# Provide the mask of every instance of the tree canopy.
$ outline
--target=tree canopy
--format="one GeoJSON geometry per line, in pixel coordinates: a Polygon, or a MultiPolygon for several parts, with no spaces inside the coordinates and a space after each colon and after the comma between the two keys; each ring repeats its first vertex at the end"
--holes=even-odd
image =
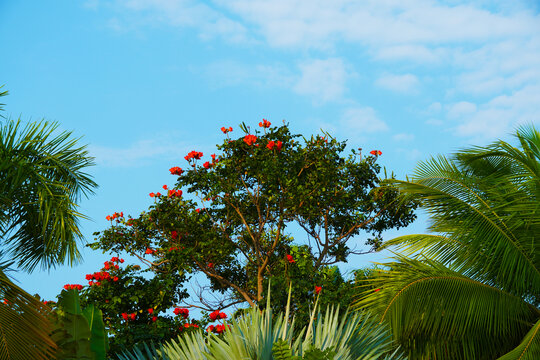
{"type": "Polygon", "coordinates": [[[298,256],[309,256],[312,274],[330,265],[346,261],[349,255],[362,252],[349,241],[361,233],[367,234],[366,242],[370,251],[380,247],[382,231],[408,225],[414,218],[415,202],[401,202],[399,191],[378,176],[381,167],[376,162],[381,153],[377,149],[367,156],[353,149],[347,157],[343,156],[346,144],[326,134],[305,138],[291,133],[287,125],[273,127],[264,119],[254,131],[244,124],[240,126],[243,134],[235,139],[231,137],[232,128],[222,127],[225,138],[222,144],[218,145],[216,154],[204,157],[203,153],[195,150],[186,155],[187,168],[173,167],[169,170],[177,181],[174,187],[150,193],[156,202],[137,217],[109,216],[111,227],[99,233],[92,247],[106,252],[119,253],[125,252],[138,257],[157,273],[202,273],[209,279],[211,290],[223,295],[218,303],[207,302],[207,297],[201,295],[202,307],[207,309],[222,308],[241,302],[260,304],[264,297],[265,281],[272,277],[283,277],[288,268],[297,265],[298,256]],[[306,255],[295,250],[294,241],[306,244],[306,255]],[[300,239],[292,237],[294,231],[301,232],[300,239]]]}

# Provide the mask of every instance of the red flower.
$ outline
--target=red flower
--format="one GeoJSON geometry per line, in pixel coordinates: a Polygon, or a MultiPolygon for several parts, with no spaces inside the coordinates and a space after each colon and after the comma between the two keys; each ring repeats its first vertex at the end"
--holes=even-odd
{"type": "Polygon", "coordinates": [[[254,135],[248,134],[250,135],[246,135],[243,140],[247,145],[252,145],[257,141],[257,137],[254,135]]]}
{"type": "Polygon", "coordinates": [[[259,126],[265,128],[269,128],[271,125],[271,123],[265,119],[263,119],[263,122],[259,122],[259,126]]]}
{"type": "Polygon", "coordinates": [[[185,159],[188,161],[192,159],[196,159],[196,160],[200,159],[203,155],[203,153],[202,152],[192,151],[186,156],[185,155],[185,159]]]}
{"type": "Polygon", "coordinates": [[[120,264],[121,263],[124,263],[124,259],[119,259],[120,264]]]}
{"type": "Polygon", "coordinates": [[[378,288],[373,291],[376,292],[377,292],[381,290],[382,289],[378,288]]]}
{"type": "Polygon", "coordinates": [[[185,318],[187,318],[189,315],[189,310],[185,308],[177,308],[179,307],[175,308],[173,312],[174,312],[175,315],[181,315],[185,318]]]}
{"type": "Polygon", "coordinates": [[[110,215],[107,215],[106,218],[106,220],[111,221],[112,220],[110,215]]]}
{"type": "Polygon", "coordinates": [[[288,254],[287,253],[286,257],[289,263],[294,263],[295,261],[295,260],[292,255],[288,254]]]}
{"type": "Polygon", "coordinates": [[[207,329],[207,332],[213,332],[215,327],[214,325],[210,325],[207,329]]]}
{"type": "Polygon", "coordinates": [[[272,139],[271,142],[270,140],[266,146],[269,150],[272,150],[274,148],[275,144],[275,143],[272,139]]]}
{"type": "Polygon", "coordinates": [[[86,280],[91,280],[93,277],[93,275],[91,274],[87,274],[86,276],[86,280]]]}
{"type": "Polygon", "coordinates": [[[153,308],[149,308],[148,311],[149,314],[152,314],[154,310],[153,308]]]}
{"type": "Polygon", "coordinates": [[[130,314],[130,316],[131,320],[135,320],[136,316],[136,313],[134,313],[130,314]]]}
{"type": "Polygon", "coordinates": [[[197,213],[200,213],[200,209],[198,207],[196,210],[197,213]]]}
{"type": "Polygon", "coordinates": [[[227,128],[223,127],[222,126],[221,131],[225,134],[229,133],[227,132],[232,132],[232,127],[227,128]]]}
{"type": "Polygon", "coordinates": [[[321,286],[315,286],[315,294],[317,294],[317,295],[321,292],[322,288],[321,286]]]}
{"type": "Polygon", "coordinates": [[[208,169],[212,166],[211,165],[208,161],[203,164],[204,168],[208,169]]]}
{"type": "Polygon", "coordinates": [[[220,312],[219,315],[220,319],[224,319],[228,317],[227,316],[224,312],[220,312]]]}
{"type": "Polygon", "coordinates": [[[177,167],[173,167],[169,169],[169,170],[171,174],[172,175],[176,175],[180,176],[183,172],[183,170],[179,167],[175,166],[177,167]]]}
{"type": "Polygon", "coordinates": [[[174,239],[177,239],[178,238],[178,234],[177,231],[173,230],[171,233],[171,237],[174,239]]]}
{"type": "Polygon", "coordinates": [[[155,316],[152,317],[152,322],[153,322],[157,321],[157,317],[155,316]]]}
{"type": "Polygon", "coordinates": [[[162,194],[159,192],[158,191],[155,195],[156,197],[160,197],[162,194]]]}
{"type": "Polygon", "coordinates": [[[382,152],[379,150],[374,150],[370,151],[370,154],[373,155],[377,156],[382,155],[382,152]]]}
{"type": "Polygon", "coordinates": [[[121,315],[126,322],[128,319],[128,314],[126,313],[122,313],[121,315]]]}
{"type": "Polygon", "coordinates": [[[277,141],[276,143],[276,147],[278,151],[280,151],[282,147],[282,143],[281,141],[277,141]]]}
{"type": "Polygon", "coordinates": [[[156,251],[150,248],[147,248],[145,252],[145,254],[152,254],[156,251]]]}
{"type": "Polygon", "coordinates": [[[214,264],[210,262],[211,263],[209,263],[206,265],[210,268],[214,268],[214,264]]]}
{"type": "Polygon", "coordinates": [[[220,324],[218,325],[216,325],[214,330],[215,330],[216,333],[220,334],[225,330],[225,326],[220,324]]]}
{"type": "Polygon", "coordinates": [[[168,189],[167,185],[163,185],[163,189],[166,190],[168,189]]]}
{"type": "Polygon", "coordinates": [[[155,193],[152,192],[148,195],[151,197],[155,197],[155,193]]]}
{"type": "Polygon", "coordinates": [[[213,321],[217,320],[216,319],[220,318],[220,314],[219,310],[217,310],[213,311],[213,312],[209,314],[210,319],[213,321]]]}
{"type": "Polygon", "coordinates": [[[116,276],[114,276],[113,279],[114,282],[118,281],[120,279],[116,276]]]}

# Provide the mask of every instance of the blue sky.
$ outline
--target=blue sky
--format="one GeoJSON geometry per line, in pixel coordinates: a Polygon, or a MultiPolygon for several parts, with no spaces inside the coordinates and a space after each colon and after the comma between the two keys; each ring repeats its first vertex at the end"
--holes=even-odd
{"type": "MultiPolygon", "coordinates": [[[[167,171],[172,166],[186,166],[183,157],[193,149],[209,154],[222,139],[221,126],[238,126],[242,121],[255,126],[263,117],[276,124],[286,121],[294,132],[308,136],[324,129],[355,148],[382,149],[381,163],[401,177],[411,173],[418,161],[437,154],[446,154],[472,144],[481,145],[508,136],[519,124],[540,123],[540,4],[536,1],[446,1],[248,0],[208,1],[170,0],[0,1],[0,81],[11,94],[5,99],[7,114],[27,120],[52,119],[87,143],[98,165],[90,170],[100,187],[94,195],[81,203],[81,211],[93,219],[81,223],[86,240],[92,241],[92,233],[107,227],[106,215],[118,211],[136,215],[151,203],[148,193],[174,181],[167,171]]],[[[26,290],[52,300],[65,283],[84,283],[84,275],[97,269],[108,257],[83,248],[84,263],[73,268],[63,267],[47,272],[14,275],[26,290]]],[[[383,257],[370,255],[352,259],[344,271],[383,257]]],[[[400,233],[425,231],[424,220],[400,233]]]]}

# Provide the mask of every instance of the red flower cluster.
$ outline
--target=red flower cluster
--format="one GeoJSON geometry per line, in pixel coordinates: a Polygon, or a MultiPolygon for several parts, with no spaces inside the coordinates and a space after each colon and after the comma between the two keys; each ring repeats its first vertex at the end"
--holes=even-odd
{"type": "Polygon", "coordinates": [[[106,261],[108,262],[104,262],[104,266],[103,269],[106,270],[110,270],[108,269],[113,268],[117,270],[119,269],[119,267],[118,265],[111,261],[106,261]]]}
{"type": "Polygon", "coordinates": [[[111,221],[113,220],[124,216],[122,212],[118,213],[116,212],[112,215],[108,215],[106,216],[106,220],[111,221]]]}
{"type": "Polygon", "coordinates": [[[126,314],[128,313],[122,313],[121,315],[125,321],[131,320],[135,320],[136,316],[136,313],[126,314]]]}
{"type": "Polygon", "coordinates": [[[222,126],[221,131],[225,134],[229,133],[227,132],[232,132],[233,128],[232,130],[232,127],[227,128],[223,127],[222,126]]]}
{"type": "Polygon", "coordinates": [[[120,279],[116,276],[111,277],[110,273],[105,271],[100,271],[102,272],[96,272],[93,274],[87,274],[86,276],[86,280],[89,280],[89,286],[93,286],[94,285],[99,286],[101,285],[101,281],[108,280],[106,281],[111,281],[111,280],[115,282],[119,280],[120,279]]]}
{"type": "Polygon", "coordinates": [[[208,315],[212,321],[214,321],[218,319],[223,319],[227,318],[227,315],[223,312],[218,311],[220,310],[216,310],[208,315]]]}
{"type": "Polygon", "coordinates": [[[67,290],[74,289],[79,290],[79,291],[83,289],[83,286],[78,284],[65,284],[63,288],[67,290]]]}
{"type": "Polygon", "coordinates": [[[173,196],[178,198],[182,196],[183,193],[182,190],[177,190],[172,189],[168,190],[168,198],[173,197],[173,196]]]}
{"type": "Polygon", "coordinates": [[[171,233],[171,237],[176,240],[178,237],[178,232],[175,230],[174,229],[171,233]]]}
{"type": "Polygon", "coordinates": [[[184,158],[188,161],[190,161],[192,159],[196,159],[196,160],[200,159],[203,155],[203,153],[202,152],[192,151],[184,158]]]}
{"type": "Polygon", "coordinates": [[[266,147],[270,150],[273,150],[274,148],[274,147],[278,150],[276,151],[280,151],[282,147],[282,143],[283,142],[279,141],[276,142],[272,140],[270,141],[269,141],[266,147]]]}
{"type": "Polygon", "coordinates": [[[320,286],[315,286],[315,294],[317,295],[322,291],[322,287],[320,286]]]}
{"type": "Polygon", "coordinates": [[[203,167],[207,169],[211,168],[211,166],[210,162],[206,161],[203,165],[203,167]]]}
{"type": "Polygon", "coordinates": [[[151,254],[155,253],[155,250],[151,249],[152,248],[148,248],[145,250],[145,254],[151,254]]]}
{"type": "Polygon", "coordinates": [[[265,128],[269,128],[271,125],[271,123],[265,119],[263,119],[263,122],[259,122],[259,126],[265,128]]]}
{"type": "Polygon", "coordinates": [[[177,167],[173,167],[169,169],[169,170],[171,174],[172,175],[176,175],[180,176],[183,172],[183,171],[180,167],[176,166],[177,167]]]}
{"type": "Polygon", "coordinates": [[[373,155],[378,156],[382,155],[382,152],[379,150],[374,150],[370,151],[370,154],[373,155]]]}
{"type": "Polygon", "coordinates": [[[286,257],[289,263],[294,263],[295,261],[295,260],[292,255],[288,254],[287,253],[286,257]]]}
{"type": "MultiPolygon", "coordinates": [[[[191,323],[186,323],[182,326],[187,329],[188,328],[192,327],[195,328],[199,328],[199,326],[197,324],[193,323],[189,324],[191,323]]],[[[183,330],[181,327],[180,330],[183,330]]]]}
{"type": "Polygon", "coordinates": [[[211,262],[206,265],[210,268],[214,268],[214,264],[211,262]]]}
{"type": "Polygon", "coordinates": [[[252,145],[257,141],[257,137],[254,135],[248,134],[250,135],[246,135],[243,140],[247,145],[252,145]]]}
{"type": "Polygon", "coordinates": [[[124,263],[124,259],[123,259],[116,257],[112,257],[110,261],[112,262],[123,263],[124,263]]]}
{"type": "Polygon", "coordinates": [[[213,332],[219,334],[220,334],[226,329],[225,325],[217,324],[219,325],[211,325],[207,328],[207,332],[213,332]]]}
{"type": "Polygon", "coordinates": [[[170,247],[169,252],[177,251],[183,249],[183,246],[182,248],[174,247],[170,247]]]}
{"type": "Polygon", "coordinates": [[[151,197],[160,197],[162,194],[158,192],[157,193],[153,193],[153,192],[148,195],[151,197]]]}
{"type": "Polygon", "coordinates": [[[173,312],[174,312],[175,315],[182,315],[184,318],[185,320],[189,315],[189,310],[185,308],[180,308],[176,307],[173,312]]]}

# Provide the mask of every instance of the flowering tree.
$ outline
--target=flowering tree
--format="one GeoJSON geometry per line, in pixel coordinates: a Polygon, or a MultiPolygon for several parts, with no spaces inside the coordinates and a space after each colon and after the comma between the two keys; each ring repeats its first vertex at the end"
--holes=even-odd
{"type": "Polygon", "coordinates": [[[138,257],[157,274],[181,273],[202,273],[210,280],[210,290],[221,295],[217,302],[210,302],[206,296],[200,295],[200,306],[208,310],[221,309],[236,303],[247,302],[252,306],[264,299],[265,280],[271,277],[281,277],[288,267],[297,266],[295,255],[291,250],[293,243],[291,228],[301,229],[311,263],[309,271],[316,272],[332,264],[346,261],[349,255],[373,251],[381,245],[381,233],[385,230],[408,225],[415,217],[413,210],[416,204],[400,202],[400,193],[378,177],[380,167],[376,161],[382,153],[377,149],[367,156],[362,156],[361,151],[354,151],[347,157],[342,156],[346,144],[324,134],[301,140],[299,135],[291,134],[287,125],[272,127],[266,119],[253,131],[242,123],[243,135],[237,139],[230,138],[231,127],[221,129],[226,137],[223,143],[217,146],[218,152],[205,159],[202,152],[192,150],[184,159],[189,163],[186,170],[176,166],[169,171],[177,180],[175,187],[163,186],[163,194],[156,192],[149,193],[156,200],[149,209],[136,218],[118,216],[111,219],[111,227],[100,233],[92,248],[115,253],[125,252],[138,257]],[[368,250],[360,251],[350,245],[350,240],[362,232],[367,233],[368,250]]]}

